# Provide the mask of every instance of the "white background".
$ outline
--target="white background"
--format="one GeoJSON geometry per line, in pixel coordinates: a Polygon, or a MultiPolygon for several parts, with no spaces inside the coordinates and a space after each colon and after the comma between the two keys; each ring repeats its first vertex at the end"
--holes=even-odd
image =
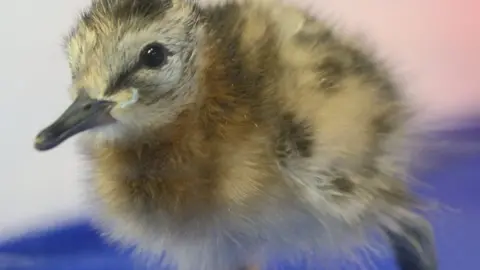
{"type": "MultiPolygon", "coordinates": [[[[33,139],[37,132],[62,112],[69,102],[66,88],[70,84],[66,61],[61,48],[62,36],[67,33],[81,8],[88,0],[33,0],[11,1],[2,0],[0,12],[0,118],[0,173],[0,239],[40,225],[48,225],[82,214],[82,168],[76,165],[78,159],[74,153],[73,142],[67,142],[54,151],[40,154],[33,150],[33,139]]],[[[348,29],[361,29],[393,62],[398,63],[398,69],[405,74],[410,86],[407,90],[413,95],[415,103],[429,115],[436,117],[471,113],[480,108],[480,22],[478,14],[480,2],[464,0],[411,0],[395,1],[373,0],[318,0],[297,1],[301,6],[310,7],[312,11],[325,11],[348,29]]]]}

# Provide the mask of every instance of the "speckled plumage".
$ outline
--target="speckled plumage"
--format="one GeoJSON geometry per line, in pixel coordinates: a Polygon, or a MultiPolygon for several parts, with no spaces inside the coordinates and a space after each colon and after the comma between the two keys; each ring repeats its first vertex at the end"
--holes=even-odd
{"type": "Polygon", "coordinates": [[[82,132],[80,146],[91,167],[90,185],[98,222],[111,238],[153,254],[165,251],[181,270],[235,270],[251,265],[264,265],[271,256],[295,257],[300,252],[313,251],[327,259],[341,255],[353,248],[370,246],[367,235],[376,232],[390,239],[402,270],[436,270],[433,242],[428,222],[413,212],[417,202],[409,190],[403,155],[408,145],[408,112],[397,84],[384,66],[355,41],[336,35],[330,26],[278,1],[252,0],[211,7],[201,7],[179,0],[96,0],[80,19],[78,25],[65,42],[73,77],[72,95],[75,99],[82,90],[92,98],[109,100],[118,103],[131,99],[131,89],[138,89],[139,101],[126,108],[116,105],[109,112],[117,122],[82,132]],[[160,42],[171,52],[164,67],[155,71],[136,66],[141,48],[152,41],[160,42]]]}

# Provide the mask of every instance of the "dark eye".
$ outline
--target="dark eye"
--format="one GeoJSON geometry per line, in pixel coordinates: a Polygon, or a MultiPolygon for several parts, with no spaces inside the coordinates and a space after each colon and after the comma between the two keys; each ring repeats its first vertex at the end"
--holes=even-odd
{"type": "Polygon", "coordinates": [[[161,66],[165,64],[168,52],[166,48],[161,44],[157,43],[152,43],[143,48],[143,49],[140,55],[140,60],[143,65],[149,68],[156,68],[161,66]]]}

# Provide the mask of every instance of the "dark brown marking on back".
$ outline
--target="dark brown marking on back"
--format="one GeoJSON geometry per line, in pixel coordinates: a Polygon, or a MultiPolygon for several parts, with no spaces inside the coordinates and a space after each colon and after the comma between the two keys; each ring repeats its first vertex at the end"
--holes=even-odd
{"type": "Polygon", "coordinates": [[[331,183],[334,185],[337,190],[342,192],[345,193],[350,193],[354,190],[355,184],[349,179],[345,176],[340,176],[338,177],[333,179],[331,183]]]}
{"type": "Polygon", "coordinates": [[[394,123],[392,123],[392,121],[391,116],[386,113],[379,115],[373,119],[372,124],[373,129],[374,129],[376,134],[379,135],[385,135],[391,133],[394,128],[394,123]]]}
{"type": "Polygon", "coordinates": [[[297,156],[306,158],[307,157],[311,157],[313,153],[312,152],[313,143],[311,127],[304,122],[301,122],[295,119],[293,115],[287,112],[281,119],[279,124],[279,128],[280,132],[276,141],[276,153],[277,157],[281,159],[297,156]]]}
{"type": "Polygon", "coordinates": [[[325,91],[327,93],[332,93],[336,92],[339,88],[342,80],[345,75],[344,73],[345,71],[344,64],[340,61],[332,57],[327,57],[321,61],[323,62],[317,66],[316,70],[319,75],[319,87],[321,91],[325,91]]]}
{"type": "Polygon", "coordinates": [[[342,50],[345,55],[347,55],[348,62],[347,66],[349,71],[362,77],[365,82],[370,83],[377,88],[380,94],[388,101],[396,100],[398,97],[396,86],[390,78],[391,77],[387,70],[380,61],[377,60],[373,54],[352,46],[353,47],[341,46],[342,50]]]}

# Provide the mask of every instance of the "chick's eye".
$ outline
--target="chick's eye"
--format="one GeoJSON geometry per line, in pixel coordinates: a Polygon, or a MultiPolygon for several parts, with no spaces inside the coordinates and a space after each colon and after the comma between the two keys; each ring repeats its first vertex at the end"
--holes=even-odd
{"type": "Polygon", "coordinates": [[[167,56],[168,51],[167,50],[164,46],[158,43],[152,43],[143,48],[143,49],[140,55],[140,60],[143,65],[149,68],[156,68],[161,66],[165,64],[167,56]]]}

